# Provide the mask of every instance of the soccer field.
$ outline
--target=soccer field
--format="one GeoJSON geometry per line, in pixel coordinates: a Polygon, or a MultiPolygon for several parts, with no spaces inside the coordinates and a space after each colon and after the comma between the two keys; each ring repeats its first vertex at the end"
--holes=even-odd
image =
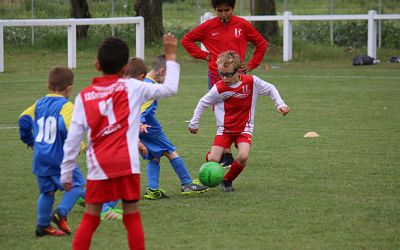
{"type": "MultiPolygon", "coordinates": [[[[166,159],[162,160],[161,185],[170,195],[171,199],[155,201],[140,201],[147,249],[389,249],[400,249],[400,241],[400,65],[384,63],[378,65],[359,67],[333,63],[294,63],[276,63],[268,73],[259,68],[252,73],[275,85],[292,111],[284,118],[274,110],[273,102],[267,97],[259,97],[255,118],[255,129],[251,154],[245,170],[234,183],[236,192],[224,193],[217,187],[204,194],[187,197],[181,196],[178,179],[166,159]],[[318,132],[319,138],[302,138],[309,131],[318,132]]],[[[71,249],[72,236],[57,238],[35,238],[37,189],[35,176],[31,173],[32,152],[19,141],[17,123],[18,115],[46,92],[47,68],[38,59],[20,58],[20,67],[11,66],[9,71],[0,75],[0,156],[1,162],[0,249],[71,249]]],[[[186,59],[182,64],[180,89],[178,95],[160,101],[157,115],[171,141],[177,146],[178,153],[184,158],[193,177],[195,178],[214,137],[215,123],[211,109],[203,114],[198,135],[191,135],[187,129],[187,123],[200,97],[207,92],[206,63],[186,59]]],[[[123,222],[103,221],[93,238],[92,249],[128,249],[123,222]]],[[[97,73],[91,68],[92,59],[80,63],[75,71],[74,97],[97,73]]],[[[69,223],[75,232],[84,209],[76,206],[69,216],[69,223]]],[[[145,184],[144,161],[142,167],[142,189],[145,184]]],[[[81,167],[85,170],[84,157],[80,156],[81,167]]],[[[54,62],[64,62],[56,56],[54,62]]]]}

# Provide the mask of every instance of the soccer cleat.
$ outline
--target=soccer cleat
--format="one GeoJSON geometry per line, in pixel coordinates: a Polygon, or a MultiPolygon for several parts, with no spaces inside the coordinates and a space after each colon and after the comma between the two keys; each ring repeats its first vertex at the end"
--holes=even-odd
{"type": "Polygon", "coordinates": [[[147,188],[144,195],[144,198],[150,200],[154,200],[168,198],[170,197],[165,193],[165,191],[161,189],[157,189],[153,190],[154,189],[147,188]]]}
{"type": "Polygon", "coordinates": [[[111,207],[106,211],[101,213],[100,216],[101,220],[122,220],[123,215],[122,214],[117,212],[112,208],[111,207]]]}
{"type": "Polygon", "coordinates": [[[181,194],[184,195],[190,195],[194,193],[203,193],[208,191],[208,187],[206,186],[200,185],[202,184],[198,181],[200,180],[195,180],[190,184],[186,185],[182,185],[181,188],[181,194]]]}
{"type": "Polygon", "coordinates": [[[234,191],[233,184],[232,186],[232,181],[223,181],[221,184],[221,186],[222,190],[226,192],[230,192],[234,191]]]}
{"type": "Polygon", "coordinates": [[[38,237],[49,236],[65,236],[66,234],[65,232],[60,230],[56,229],[50,225],[46,227],[45,227],[38,225],[37,226],[35,231],[35,235],[38,237]]]}
{"type": "Polygon", "coordinates": [[[71,234],[71,229],[67,221],[67,219],[66,217],[62,217],[59,213],[58,210],[55,210],[52,215],[51,218],[53,222],[57,225],[59,229],[68,234],[71,234]]]}
{"type": "Polygon", "coordinates": [[[221,155],[220,165],[224,167],[225,169],[230,168],[234,161],[234,159],[232,153],[223,153],[222,157],[221,155]]]}
{"type": "Polygon", "coordinates": [[[81,197],[79,197],[79,198],[76,202],[76,204],[82,207],[85,207],[85,199],[81,197]]]}

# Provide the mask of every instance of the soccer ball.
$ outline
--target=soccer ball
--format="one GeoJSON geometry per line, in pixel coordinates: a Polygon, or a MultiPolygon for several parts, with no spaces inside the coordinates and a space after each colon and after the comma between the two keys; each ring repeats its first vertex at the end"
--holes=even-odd
{"type": "Polygon", "coordinates": [[[206,186],[210,187],[214,187],[219,185],[223,180],[225,172],[224,173],[224,168],[219,164],[215,162],[208,162],[204,164],[203,164],[200,169],[198,175],[198,177],[201,183],[206,186]]]}

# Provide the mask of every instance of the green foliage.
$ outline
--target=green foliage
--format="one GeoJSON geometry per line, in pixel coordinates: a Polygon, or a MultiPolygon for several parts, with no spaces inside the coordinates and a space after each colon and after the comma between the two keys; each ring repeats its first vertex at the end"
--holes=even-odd
{"type": "MultiPolygon", "coordinates": [[[[333,24],[334,43],[336,46],[343,47],[366,48],[368,36],[368,30],[367,21],[340,21],[333,24]]],[[[329,45],[330,29],[329,22],[319,21],[303,21],[296,23],[293,29],[293,37],[297,39],[315,44],[329,45]]],[[[400,26],[395,26],[393,22],[382,22],[382,46],[386,48],[400,48],[400,39],[398,39],[400,34],[400,26]]]]}

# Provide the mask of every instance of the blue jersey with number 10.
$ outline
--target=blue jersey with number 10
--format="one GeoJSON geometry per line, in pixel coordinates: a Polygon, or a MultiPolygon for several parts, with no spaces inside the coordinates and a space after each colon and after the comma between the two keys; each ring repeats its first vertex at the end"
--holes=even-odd
{"type": "Polygon", "coordinates": [[[38,101],[22,113],[19,119],[20,137],[23,142],[29,146],[33,146],[33,151],[34,151],[32,171],[35,175],[40,176],[60,175],[60,167],[63,157],[63,147],[67,134],[72,115],[73,108],[73,104],[66,99],[63,95],[50,94],[38,100],[38,101]]]}

